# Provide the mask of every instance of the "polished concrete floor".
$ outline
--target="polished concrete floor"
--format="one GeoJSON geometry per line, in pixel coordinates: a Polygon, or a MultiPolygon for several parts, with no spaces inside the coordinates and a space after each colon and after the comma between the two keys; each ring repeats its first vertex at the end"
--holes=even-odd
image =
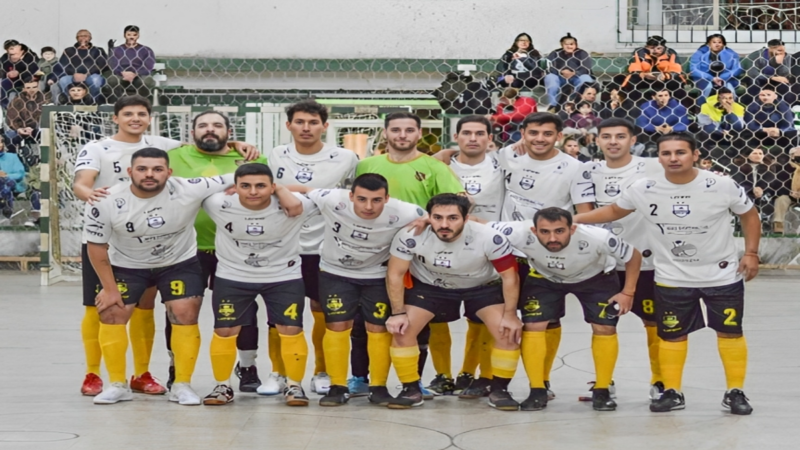
{"type": "MultiPolygon", "coordinates": [[[[713,333],[705,329],[692,336],[684,384],[687,406],[685,411],[656,415],[649,412],[647,397],[649,374],[644,331],[635,317],[625,317],[620,324],[621,352],[615,376],[619,407],[616,412],[599,413],[577,400],[593,377],[589,327],[583,322],[575,299],[569,303],[561,347],[552,382],[558,397],[542,412],[501,412],[490,409],[484,401],[464,401],[454,397],[438,398],[410,411],[394,411],[369,405],[365,398],[354,399],[344,408],[321,408],[314,401],[309,408],[288,408],[278,399],[238,393],[234,403],[223,407],[187,407],[167,402],[165,397],[138,396],[130,403],[98,407],[77,392],[85,370],[78,326],[82,315],[79,285],[64,283],[45,288],[38,286],[39,277],[0,271],[0,449],[256,449],[456,449],[471,450],[541,448],[549,450],[572,449],[646,449],[650,450],[763,449],[799,449],[797,433],[800,422],[800,382],[800,353],[796,347],[800,330],[800,285],[797,272],[766,272],[748,285],[745,330],[751,350],[746,392],[756,411],[749,417],[730,416],[719,407],[725,383],[713,333]]],[[[201,323],[205,339],[193,385],[202,396],[214,386],[207,354],[212,324],[211,313],[206,305],[201,323]]],[[[152,371],[166,379],[167,361],[162,333],[157,334],[152,371]]],[[[454,366],[460,365],[466,325],[453,323],[454,366]]],[[[520,401],[528,392],[521,364],[510,389],[520,401]]],[[[265,345],[258,362],[263,376],[270,370],[265,345]]],[[[163,314],[157,314],[157,328],[163,329],[163,314]]],[[[433,376],[432,367],[426,373],[426,380],[433,376]]],[[[393,374],[389,385],[398,384],[393,374]]]]}

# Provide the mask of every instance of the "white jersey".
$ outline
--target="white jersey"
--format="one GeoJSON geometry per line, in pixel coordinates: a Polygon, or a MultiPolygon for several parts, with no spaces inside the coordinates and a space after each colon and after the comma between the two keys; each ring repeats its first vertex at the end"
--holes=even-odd
{"type": "Polygon", "coordinates": [[[692,182],[679,185],[669,182],[664,174],[639,180],[622,193],[617,205],[624,209],[633,210],[656,228],[651,227],[651,242],[653,246],[655,269],[655,281],[668,286],[681,287],[709,287],[729,285],[742,279],[738,271],[738,260],[733,235],[731,211],[736,214],[744,214],[752,208],[753,204],[742,188],[729,178],[705,171],[698,171],[697,176],[692,182]]]}
{"type": "Polygon", "coordinates": [[[530,220],[519,222],[495,222],[490,224],[491,227],[506,236],[513,247],[525,254],[531,267],[547,280],[557,283],[573,284],[587,280],[599,274],[613,271],[618,264],[623,265],[630,260],[633,254],[633,248],[623,240],[615,236],[609,231],[599,227],[578,225],[568,245],[559,252],[552,252],[542,245],[531,229],[534,223],[530,220]]]}
{"type": "MultiPolygon", "coordinates": [[[[619,199],[622,192],[630,187],[635,181],[647,177],[652,177],[664,171],[656,158],[645,158],[637,156],[632,156],[632,161],[623,167],[617,168],[608,168],[606,161],[585,163],[591,172],[595,190],[596,202],[599,207],[605,206],[613,203],[619,199]]],[[[602,226],[617,236],[624,239],[642,253],[642,265],[641,270],[654,270],[652,252],[648,237],[652,234],[651,225],[644,221],[643,216],[636,214],[632,214],[624,218],[602,226]]],[[[624,270],[624,265],[616,267],[619,270],[624,270]]]]}
{"type": "Polygon", "coordinates": [[[303,213],[296,217],[288,218],[279,204],[277,196],[273,196],[269,206],[259,211],[248,209],[241,205],[238,195],[229,196],[221,193],[212,196],[204,202],[203,207],[216,225],[215,246],[218,261],[217,276],[229,280],[248,283],[273,283],[298,279],[302,278],[300,254],[300,236],[302,227],[307,218],[317,213],[318,209],[310,200],[299,194],[294,194],[303,202],[303,213]]]}
{"type": "Polygon", "coordinates": [[[528,154],[518,155],[512,147],[505,147],[496,153],[505,176],[506,194],[501,217],[503,221],[517,221],[531,219],[538,210],[548,207],[559,207],[571,212],[575,204],[590,203],[595,201],[594,189],[590,173],[582,163],[566,154],[561,152],[549,160],[541,161],[530,158],[528,154]]]}
{"type": "Polygon", "coordinates": [[[485,160],[474,166],[460,163],[454,155],[450,163],[450,168],[460,178],[465,190],[471,197],[474,202],[474,207],[470,214],[487,221],[499,221],[505,194],[504,174],[495,154],[491,152],[486,154],[485,160]]]}
{"type": "Polygon", "coordinates": [[[317,189],[308,193],[308,197],[319,207],[325,222],[323,244],[321,254],[320,269],[338,276],[359,279],[384,279],[392,241],[397,232],[425,214],[424,210],[416,205],[391,198],[387,202],[381,215],[371,220],[362,219],[355,214],[352,203],[349,198],[349,190],[342,189],[326,190],[317,189]]]}
{"type": "Polygon", "coordinates": [[[233,184],[233,174],[218,177],[186,179],[175,177],[169,178],[163,191],[151,198],[136,197],[131,190],[131,182],[119,183],[109,189],[110,194],[94,205],[86,204],[84,229],[90,243],[110,244],[109,255],[112,265],[134,269],[148,269],[171,266],[196,256],[197,248],[194,221],[204,199],[233,184]]]}
{"type": "Polygon", "coordinates": [[[491,262],[511,254],[511,246],[505,237],[488,226],[467,220],[461,235],[453,242],[445,242],[439,239],[429,225],[421,235],[415,236],[413,230],[403,230],[397,233],[391,247],[391,255],[411,262],[410,271],[412,276],[427,284],[448,289],[463,289],[477,287],[499,279],[499,275],[491,262]]]}
{"type": "MultiPolygon", "coordinates": [[[[325,145],[318,153],[311,155],[304,155],[297,152],[294,143],[273,148],[268,155],[268,163],[277,184],[286,185],[298,184],[320,189],[329,189],[347,187],[354,177],[358,159],[355,153],[346,149],[325,145]]],[[[301,237],[302,254],[319,254],[323,238],[324,219],[319,216],[312,216],[305,222],[301,237]]]]}

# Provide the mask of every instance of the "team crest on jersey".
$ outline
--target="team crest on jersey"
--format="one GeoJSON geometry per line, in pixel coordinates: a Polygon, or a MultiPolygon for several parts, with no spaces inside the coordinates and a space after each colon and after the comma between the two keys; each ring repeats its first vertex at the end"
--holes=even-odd
{"type": "Polygon", "coordinates": [[[357,260],[351,256],[350,255],[346,255],[345,257],[339,259],[339,261],[343,266],[348,267],[355,267],[363,264],[363,261],[357,260]]]}
{"type": "Polygon", "coordinates": [[[434,267],[438,267],[451,268],[451,261],[444,256],[440,255],[433,261],[433,265],[434,267]]]}
{"type": "Polygon", "coordinates": [[[264,232],[264,227],[260,225],[251,224],[246,226],[246,232],[248,235],[255,236],[262,235],[264,232]]]}
{"type": "Polygon", "coordinates": [[[513,232],[513,228],[511,227],[506,227],[502,229],[502,233],[506,236],[510,236],[513,232]]]}
{"type": "Polygon", "coordinates": [[[186,181],[192,184],[197,184],[201,182],[202,180],[202,178],[191,178],[193,179],[189,179],[186,181]]]}
{"type": "Polygon", "coordinates": [[[538,300],[528,300],[523,307],[523,308],[526,312],[531,313],[536,311],[540,309],[540,305],[538,300]]]}
{"type": "Polygon", "coordinates": [[[352,231],[351,237],[355,239],[365,240],[365,241],[369,239],[369,234],[361,231],[355,230],[352,231]]]}
{"type": "Polygon", "coordinates": [[[389,218],[389,225],[392,225],[398,222],[399,220],[399,216],[395,215],[390,215],[389,218]]]}
{"type": "Polygon", "coordinates": [[[116,207],[121,210],[126,203],[125,200],[121,198],[117,198],[115,201],[116,207]]]}
{"type": "Polygon", "coordinates": [[[620,194],[620,188],[618,184],[616,183],[610,183],[606,185],[605,189],[605,193],[610,196],[616,196],[620,194]]]}
{"type": "Polygon", "coordinates": [[[584,171],[582,175],[584,179],[586,179],[588,180],[592,178],[590,171],[584,171]]]}
{"type": "Polygon", "coordinates": [[[648,180],[646,184],[646,189],[649,189],[655,186],[656,185],[656,181],[654,180],[648,180]]]}
{"type": "Polygon", "coordinates": [[[229,303],[223,303],[219,305],[218,313],[221,315],[225,317],[229,317],[235,314],[235,308],[233,304],[229,303]]]}
{"type": "Polygon", "coordinates": [[[528,177],[524,177],[520,180],[519,184],[521,188],[525,190],[529,190],[533,188],[535,183],[535,179],[528,177]]]}
{"type": "Polygon", "coordinates": [[[343,303],[340,297],[339,297],[335,295],[328,298],[326,304],[328,310],[333,311],[337,311],[339,310],[343,307],[343,303]]]}
{"type": "Polygon", "coordinates": [[[415,178],[419,181],[421,182],[424,181],[427,177],[428,176],[424,173],[417,171],[415,173],[415,178]]]}
{"type": "Polygon", "coordinates": [[[297,173],[295,177],[297,181],[304,184],[309,182],[312,181],[313,177],[313,172],[306,168],[303,168],[297,173]]]}
{"type": "Polygon", "coordinates": [[[162,227],[165,223],[165,221],[163,217],[159,216],[154,216],[156,217],[148,217],[147,220],[148,226],[156,229],[162,227]]]}
{"type": "Polygon", "coordinates": [[[476,182],[467,182],[465,185],[465,190],[468,194],[472,195],[476,195],[481,192],[481,184],[476,182]]]}
{"type": "Polygon", "coordinates": [[[547,268],[550,269],[565,270],[565,267],[563,263],[559,261],[551,261],[547,263],[547,268]]]}
{"type": "Polygon", "coordinates": [[[265,263],[269,262],[267,257],[259,257],[259,255],[252,252],[244,262],[248,265],[252,267],[265,267],[265,263]]]}
{"type": "Polygon", "coordinates": [[[673,214],[679,218],[683,218],[689,215],[691,211],[690,210],[690,206],[686,204],[674,204],[672,210],[673,214]]]}
{"type": "Polygon", "coordinates": [[[706,188],[710,188],[710,187],[715,185],[716,184],[716,180],[712,178],[707,178],[705,181],[706,184],[706,188]]]}
{"type": "Polygon", "coordinates": [[[673,247],[671,250],[672,254],[677,257],[691,257],[696,255],[698,251],[696,246],[685,241],[679,240],[673,242],[673,247]]]}
{"type": "Polygon", "coordinates": [[[405,244],[407,248],[412,249],[416,247],[416,242],[414,239],[410,239],[410,238],[405,241],[405,244]]]}
{"type": "Polygon", "coordinates": [[[579,252],[580,251],[582,251],[589,247],[589,243],[588,242],[584,240],[580,240],[578,243],[579,252]]]}

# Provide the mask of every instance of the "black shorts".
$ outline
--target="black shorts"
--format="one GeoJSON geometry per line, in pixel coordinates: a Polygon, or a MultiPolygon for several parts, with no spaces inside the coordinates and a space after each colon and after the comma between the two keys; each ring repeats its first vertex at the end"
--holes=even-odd
{"type": "Polygon", "coordinates": [[[205,288],[202,278],[202,272],[197,258],[193,257],[188,260],[169,266],[151,269],[135,269],[111,266],[125,304],[137,304],[143,294],[149,287],[156,286],[161,295],[162,303],[174,300],[195,297],[203,297],[205,288]]]}
{"type": "Polygon", "coordinates": [[[404,303],[410,305],[424,309],[434,314],[433,323],[445,323],[458,320],[461,316],[461,305],[463,301],[465,311],[463,315],[472,321],[481,322],[476,313],[485,307],[504,303],[501,284],[488,285],[465,289],[446,289],[424,283],[417,279],[413,279],[413,288],[405,290],[404,303]]]}
{"type": "Polygon", "coordinates": [[[312,300],[319,301],[320,299],[319,285],[320,265],[320,255],[300,255],[301,261],[302,280],[305,288],[305,296],[312,300]]]}
{"type": "Polygon", "coordinates": [[[360,313],[365,321],[375,325],[384,326],[387,319],[391,313],[385,278],[375,279],[359,279],[344,277],[321,271],[319,280],[320,300],[326,323],[342,322],[352,320],[360,313]]]}
{"type": "Polygon", "coordinates": [[[213,292],[212,299],[212,306],[215,316],[215,328],[225,328],[239,326],[248,326],[256,323],[257,306],[256,299],[260,294],[266,305],[269,322],[276,325],[302,327],[305,299],[303,281],[299,279],[272,283],[248,283],[229,280],[217,277],[215,281],[216,288],[213,292]]]}
{"type": "Polygon", "coordinates": [[[591,278],[577,283],[554,283],[534,272],[526,281],[519,305],[524,323],[530,323],[547,322],[559,319],[565,315],[565,299],[567,294],[572,293],[577,297],[581,304],[586,322],[601,325],[617,326],[618,318],[610,319],[605,316],[605,309],[609,299],[620,292],[619,278],[612,272],[598,274],[591,278]]]}
{"type": "Polygon", "coordinates": [[[197,256],[202,272],[202,277],[206,288],[213,290],[214,286],[214,280],[218,264],[218,260],[214,250],[197,250],[197,256]]]}
{"type": "Polygon", "coordinates": [[[88,256],[87,244],[83,243],[81,251],[81,269],[82,275],[83,305],[86,306],[95,306],[95,298],[102,288],[100,280],[94,269],[88,256]]]}
{"type": "Polygon", "coordinates": [[[744,281],[739,281],[729,285],[714,287],[693,288],[679,287],[667,287],[657,284],[655,288],[656,308],[656,316],[658,320],[658,335],[663,339],[672,339],[683,336],[700,329],[706,326],[700,303],[701,297],[707,309],[707,326],[718,332],[736,334],[741,334],[744,311],[744,281]]]}
{"type": "MultiPolygon", "coordinates": [[[[654,278],[654,271],[649,270],[647,271],[641,271],[638,279],[633,303],[631,311],[637,316],[643,320],[651,322],[656,322],[655,305],[655,298],[654,289],[655,285],[654,278]]],[[[626,276],[625,271],[617,271],[621,288],[624,287],[626,276]]]]}

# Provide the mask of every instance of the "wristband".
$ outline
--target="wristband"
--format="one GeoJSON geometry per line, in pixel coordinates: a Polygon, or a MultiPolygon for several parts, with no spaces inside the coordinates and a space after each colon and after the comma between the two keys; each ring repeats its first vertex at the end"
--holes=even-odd
{"type": "Polygon", "coordinates": [[[392,317],[402,315],[404,315],[408,314],[404,311],[405,312],[395,313],[391,314],[390,317],[392,317]]]}
{"type": "Polygon", "coordinates": [[[745,251],[744,256],[753,256],[760,259],[758,254],[753,252],[746,252],[745,251]]]}

